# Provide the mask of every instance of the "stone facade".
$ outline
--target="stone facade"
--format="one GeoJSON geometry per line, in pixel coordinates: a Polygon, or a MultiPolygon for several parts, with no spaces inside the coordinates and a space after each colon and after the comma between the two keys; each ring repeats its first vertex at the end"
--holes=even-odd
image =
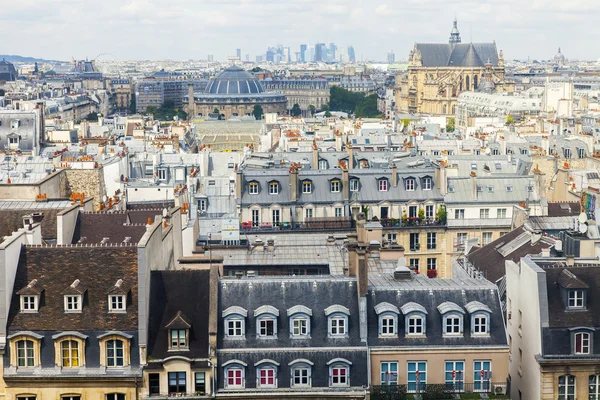
{"type": "Polygon", "coordinates": [[[65,172],[66,179],[65,186],[65,197],[69,197],[73,193],[84,193],[86,197],[94,197],[94,209],[95,211],[99,210],[100,203],[106,193],[103,168],[99,167],[94,169],[66,169],[65,172]]]}

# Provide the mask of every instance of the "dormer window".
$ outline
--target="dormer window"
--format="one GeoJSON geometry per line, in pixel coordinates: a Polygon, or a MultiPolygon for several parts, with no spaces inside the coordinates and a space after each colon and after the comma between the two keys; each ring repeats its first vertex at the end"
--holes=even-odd
{"type": "Polygon", "coordinates": [[[465,306],[471,317],[471,335],[476,336],[485,336],[490,334],[490,330],[491,310],[488,306],[480,302],[476,301],[472,301],[465,306]]]}
{"type": "Polygon", "coordinates": [[[158,179],[163,181],[167,180],[168,170],[165,168],[160,168],[162,169],[158,169],[158,179]]]}
{"type": "Polygon", "coordinates": [[[257,336],[261,338],[277,338],[277,318],[279,315],[279,310],[272,306],[268,305],[264,305],[256,309],[254,313],[257,323],[257,336]]]}
{"type": "Polygon", "coordinates": [[[579,355],[583,355],[590,354],[591,344],[591,336],[589,332],[578,332],[573,335],[574,349],[574,354],[579,355]]]}
{"type": "Polygon", "coordinates": [[[432,190],[433,185],[433,181],[431,177],[424,177],[423,180],[423,190],[432,190]]]}
{"type": "Polygon", "coordinates": [[[379,317],[379,335],[382,337],[397,337],[398,333],[398,316],[400,312],[396,306],[387,302],[383,302],[378,304],[374,307],[376,312],[379,317]]]}
{"type": "Polygon", "coordinates": [[[427,310],[421,305],[414,302],[410,302],[405,304],[401,307],[401,311],[405,317],[405,327],[406,337],[415,337],[424,336],[426,333],[426,320],[427,310]]]}
{"type": "Polygon", "coordinates": [[[109,296],[109,311],[116,312],[124,312],[126,309],[126,297],[123,295],[113,295],[109,296]]]}
{"type": "Polygon", "coordinates": [[[407,178],[405,181],[405,190],[408,191],[414,191],[415,189],[415,179],[413,178],[407,178]]]}
{"type": "Polygon", "coordinates": [[[189,350],[189,333],[191,326],[191,324],[186,316],[180,311],[178,311],[174,318],[165,326],[169,333],[169,351],[185,351],[189,350]]]}
{"type": "Polygon", "coordinates": [[[297,305],[292,307],[287,310],[288,318],[289,316],[290,333],[290,337],[294,339],[304,339],[310,337],[310,320],[312,316],[312,310],[305,306],[301,305],[297,305]]]}
{"type": "Polygon", "coordinates": [[[259,186],[257,182],[251,182],[250,184],[249,182],[248,188],[249,194],[258,194],[259,190],[259,186]]]}
{"type": "Polygon", "coordinates": [[[461,336],[463,333],[463,317],[465,312],[461,307],[456,304],[452,302],[444,302],[438,306],[438,310],[442,316],[443,320],[443,336],[461,336]]]}
{"type": "Polygon", "coordinates": [[[33,279],[27,286],[17,292],[18,295],[20,295],[20,311],[24,313],[34,313],[38,311],[39,307],[39,302],[40,296],[43,290],[38,283],[37,279],[33,279]]]}
{"type": "Polygon", "coordinates": [[[312,182],[310,181],[303,181],[302,184],[302,193],[307,194],[313,193],[312,192],[312,182]]]}
{"type": "Polygon", "coordinates": [[[336,193],[340,191],[340,181],[338,180],[332,180],[330,183],[330,189],[332,193],[336,193]]]}
{"type": "Polygon", "coordinates": [[[325,160],[319,160],[318,167],[320,170],[327,169],[328,169],[328,162],[325,160]]]}
{"type": "Polygon", "coordinates": [[[388,189],[389,183],[387,179],[379,179],[378,182],[378,191],[382,192],[383,191],[388,191],[388,189]]]}
{"type": "Polygon", "coordinates": [[[82,311],[83,295],[85,293],[86,289],[81,283],[79,279],[77,279],[63,292],[64,296],[64,309],[66,313],[78,313],[82,311]]]}
{"type": "Polygon", "coordinates": [[[328,327],[329,337],[335,338],[336,337],[348,337],[348,318],[350,314],[349,309],[341,305],[333,305],[325,309],[325,313],[328,318],[328,327]]]}
{"type": "Polygon", "coordinates": [[[568,307],[577,309],[578,308],[584,308],[585,304],[584,297],[584,290],[581,290],[576,289],[572,290],[568,290],[568,307]]]}
{"type": "Polygon", "coordinates": [[[127,304],[127,295],[130,289],[128,285],[126,285],[122,279],[118,279],[113,288],[109,291],[108,300],[108,308],[110,313],[122,313],[126,312],[127,304]]]}
{"type": "Polygon", "coordinates": [[[64,296],[64,306],[65,312],[81,312],[82,310],[82,305],[81,296],[79,295],[66,295],[68,296],[64,296]]]}
{"type": "Polygon", "coordinates": [[[350,183],[350,190],[351,192],[355,192],[359,191],[359,180],[357,179],[351,179],[349,185],[350,183]]]}
{"type": "Polygon", "coordinates": [[[243,339],[245,335],[245,319],[248,313],[246,309],[238,306],[232,306],[223,311],[222,316],[224,318],[225,332],[225,338],[232,339],[243,339]]]}
{"type": "Polygon", "coordinates": [[[279,183],[277,182],[273,182],[269,183],[269,194],[274,195],[280,194],[279,193],[279,183]]]}
{"type": "Polygon", "coordinates": [[[37,312],[38,310],[38,296],[34,296],[22,295],[21,298],[21,312],[37,312]]]}

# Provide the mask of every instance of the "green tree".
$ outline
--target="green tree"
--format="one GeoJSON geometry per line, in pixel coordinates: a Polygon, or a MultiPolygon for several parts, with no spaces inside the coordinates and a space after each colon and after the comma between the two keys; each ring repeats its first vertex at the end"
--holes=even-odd
{"type": "Polygon", "coordinates": [[[220,114],[220,112],[218,108],[214,108],[213,113],[216,114],[220,114]]]}
{"type": "Polygon", "coordinates": [[[133,92],[132,95],[129,109],[130,113],[135,114],[137,111],[137,105],[135,92],[133,92]]]}
{"type": "Polygon", "coordinates": [[[254,67],[251,71],[251,72],[255,72],[254,73],[262,71],[263,70],[259,67],[254,67]]]}
{"type": "Polygon", "coordinates": [[[330,111],[328,109],[326,112],[325,110],[324,116],[327,118],[331,117],[332,115],[330,111]]]}
{"type": "Polygon", "coordinates": [[[263,116],[264,112],[262,106],[258,104],[256,104],[253,109],[252,114],[255,118],[257,120],[261,120],[263,116]]]}
{"type": "Polygon", "coordinates": [[[302,111],[298,103],[294,104],[290,112],[293,117],[300,116],[302,112],[302,111]]]}
{"type": "Polygon", "coordinates": [[[450,133],[455,131],[455,118],[450,118],[447,120],[446,131],[446,132],[450,133]]]}
{"type": "Polygon", "coordinates": [[[402,119],[401,122],[402,120],[403,128],[409,127],[407,126],[409,125],[411,120],[409,119],[402,119]]]}
{"type": "Polygon", "coordinates": [[[506,120],[506,124],[509,125],[515,124],[514,123],[514,117],[509,115],[510,116],[507,116],[506,120]]]}
{"type": "Polygon", "coordinates": [[[308,110],[310,114],[310,116],[313,116],[314,115],[316,111],[316,107],[312,104],[308,106],[308,110]]]}
{"type": "Polygon", "coordinates": [[[321,111],[325,111],[326,112],[331,110],[330,105],[328,104],[323,104],[321,108],[321,111]]]}
{"type": "Polygon", "coordinates": [[[367,118],[380,117],[381,115],[378,109],[377,104],[378,99],[377,95],[373,94],[362,99],[357,104],[354,111],[355,116],[361,118],[367,118]]]}

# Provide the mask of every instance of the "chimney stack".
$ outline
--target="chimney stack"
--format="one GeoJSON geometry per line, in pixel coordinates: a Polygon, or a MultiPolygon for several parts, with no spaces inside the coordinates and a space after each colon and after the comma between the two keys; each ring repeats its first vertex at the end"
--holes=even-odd
{"type": "Polygon", "coordinates": [[[347,166],[343,166],[342,169],[342,186],[343,198],[345,201],[349,201],[350,197],[349,173],[347,166]]]}
{"type": "Polygon", "coordinates": [[[312,169],[313,169],[317,170],[319,167],[319,152],[318,147],[315,140],[313,140],[312,149],[313,147],[312,155],[312,169]]]}
{"type": "Polygon", "coordinates": [[[471,171],[470,177],[469,178],[471,187],[472,199],[473,200],[477,200],[477,176],[475,171],[471,171]]]}
{"type": "Polygon", "coordinates": [[[353,150],[352,145],[350,141],[347,141],[346,144],[346,148],[348,155],[349,162],[348,163],[348,169],[353,169],[354,167],[354,163],[353,150]]]}
{"type": "Polygon", "coordinates": [[[236,164],[235,169],[235,195],[237,200],[241,199],[242,195],[243,185],[243,176],[242,172],[238,167],[236,164]]]}
{"type": "Polygon", "coordinates": [[[392,187],[397,187],[398,183],[397,168],[396,164],[394,162],[392,165],[392,175],[391,179],[392,187]]]}
{"type": "Polygon", "coordinates": [[[290,166],[289,175],[290,200],[295,203],[298,199],[298,172],[295,165],[293,164],[290,166]]]}

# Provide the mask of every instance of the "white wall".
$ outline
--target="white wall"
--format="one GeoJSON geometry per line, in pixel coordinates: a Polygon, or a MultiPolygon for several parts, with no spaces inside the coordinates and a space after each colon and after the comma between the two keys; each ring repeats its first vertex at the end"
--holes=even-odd
{"type": "Polygon", "coordinates": [[[79,204],[75,204],[57,214],[57,244],[60,245],[68,244],[72,244],[73,237],[79,213],[80,208],[79,204]]]}

